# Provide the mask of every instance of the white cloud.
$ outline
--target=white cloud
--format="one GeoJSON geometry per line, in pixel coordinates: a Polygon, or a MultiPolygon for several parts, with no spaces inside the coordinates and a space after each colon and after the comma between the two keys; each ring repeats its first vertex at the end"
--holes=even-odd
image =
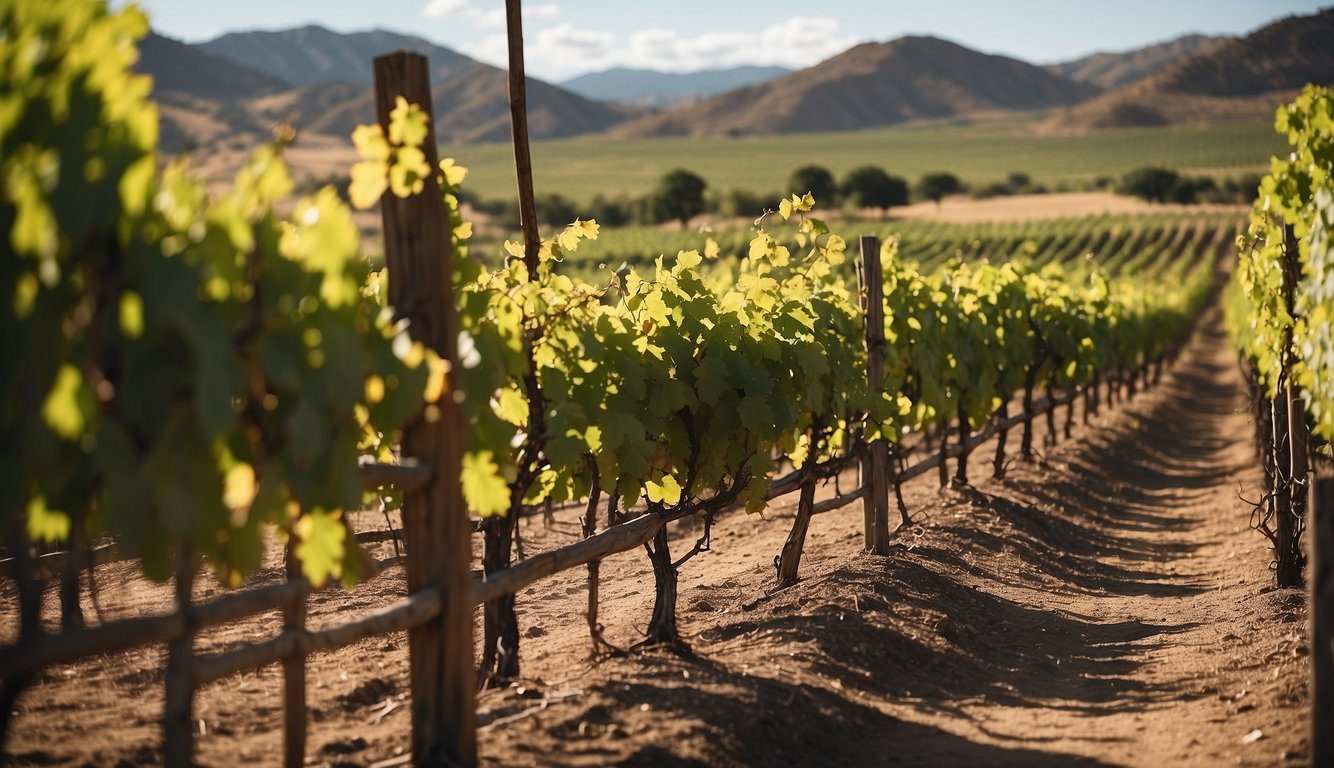
{"type": "Polygon", "coordinates": [[[479,28],[486,29],[505,29],[507,22],[506,10],[502,7],[498,7],[488,11],[482,12],[478,12],[474,18],[474,22],[479,28]]]}
{"type": "MultiPolygon", "coordinates": [[[[467,0],[428,0],[422,11],[424,18],[443,18],[451,16],[462,16],[471,20],[479,29],[498,29],[506,27],[506,9],[502,6],[484,10],[474,6],[467,0]]],[[[550,20],[558,18],[560,14],[559,6],[555,2],[523,7],[523,14],[526,19],[550,20]]]]}
{"type": "Polygon", "coordinates": [[[465,44],[458,48],[461,52],[477,60],[503,68],[508,66],[508,42],[505,33],[486,35],[476,42],[465,44]]]}
{"type": "MultiPolygon", "coordinates": [[[[559,18],[559,9],[554,3],[525,7],[525,18],[538,22],[525,31],[525,56],[528,72],[555,82],[578,74],[620,66],[678,72],[749,65],[777,65],[800,69],[842,52],[860,40],[842,32],[835,18],[794,16],[753,32],[705,32],[689,36],[668,28],[645,28],[623,37],[613,33],[565,23],[544,26],[540,21],[559,18]]],[[[460,48],[465,54],[503,68],[507,59],[507,43],[504,34],[488,34],[460,48]]],[[[504,29],[504,12],[485,13],[463,10],[481,29],[504,29]]],[[[468,8],[464,0],[431,0],[437,4],[453,3],[468,8]]]]}
{"type": "Polygon", "coordinates": [[[453,15],[464,13],[469,9],[468,0],[429,0],[424,7],[422,13],[425,18],[444,18],[453,15]]]}
{"type": "Polygon", "coordinates": [[[562,57],[568,54],[598,58],[605,56],[611,51],[615,38],[614,34],[577,27],[568,23],[564,23],[541,30],[535,36],[535,50],[546,56],[562,57]]]}
{"type": "Polygon", "coordinates": [[[547,3],[545,4],[535,5],[524,8],[524,16],[528,18],[537,19],[554,19],[559,17],[560,13],[559,6],[553,3],[547,3]]]}

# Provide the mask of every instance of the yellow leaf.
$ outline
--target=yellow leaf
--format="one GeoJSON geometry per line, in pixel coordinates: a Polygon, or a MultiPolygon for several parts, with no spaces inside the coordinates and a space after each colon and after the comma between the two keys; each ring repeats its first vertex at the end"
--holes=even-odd
{"type": "Polygon", "coordinates": [[[468,173],[468,168],[456,164],[455,158],[444,158],[439,164],[445,180],[445,186],[451,188],[455,188],[462,184],[468,173]]]}
{"type": "Polygon", "coordinates": [[[85,430],[86,416],[80,399],[84,384],[83,377],[78,368],[66,362],[58,372],[55,381],[42,406],[41,414],[44,422],[57,435],[67,440],[77,440],[85,430]]]}
{"type": "Polygon", "coordinates": [[[39,495],[29,500],[27,508],[27,529],[29,538],[36,542],[56,542],[66,540],[69,536],[71,525],[70,517],[66,513],[48,509],[44,498],[39,495]]]}
{"type": "Polygon", "coordinates": [[[429,130],[429,118],[421,109],[419,105],[407,102],[401,95],[396,98],[396,107],[390,112],[389,131],[389,139],[392,144],[405,147],[420,147],[426,140],[429,130]]]}
{"type": "Polygon", "coordinates": [[[600,225],[593,219],[586,220],[576,219],[573,226],[581,232],[583,237],[592,240],[596,240],[600,232],[600,225]]]}
{"type": "Polygon", "coordinates": [[[138,293],[131,291],[125,291],[120,298],[120,327],[123,334],[128,338],[135,339],[142,335],[144,323],[144,309],[142,299],[138,293]]]}
{"type": "Polygon", "coordinates": [[[388,165],[382,160],[367,160],[353,165],[350,174],[349,198],[353,206],[361,211],[367,209],[378,203],[388,186],[388,165]]]}
{"type": "Polygon", "coordinates": [[[677,263],[676,265],[678,270],[686,270],[695,268],[703,261],[698,251],[692,250],[687,251],[680,251],[677,256],[677,263]]]}
{"type": "Polygon", "coordinates": [[[377,404],[383,400],[385,393],[385,380],[377,374],[373,374],[367,377],[364,386],[364,394],[365,402],[371,405],[377,404]]]}
{"type": "Polygon", "coordinates": [[[235,464],[227,470],[224,476],[223,491],[223,502],[232,511],[247,510],[253,502],[258,490],[255,473],[251,464],[240,462],[235,464]]]}
{"type": "Polygon", "coordinates": [[[432,350],[425,350],[425,357],[428,368],[428,378],[423,394],[424,402],[431,403],[439,402],[449,391],[448,373],[450,369],[450,362],[440,357],[432,350]]]}
{"type": "Polygon", "coordinates": [[[352,133],[352,139],[358,152],[359,157],[364,160],[385,163],[389,160],[391,152],[389,144],[385,139],[379,124],[358,126],[352,133]]]}
{"type": "Polygon", "coordinates": [[[668,474],[662,477],[657,483],[651,480],[645,483],[645,492],[650,502],[655,503],[660,503],[670,506],[677,504],[681,498],[682,488],[672,475],[668,474]]]}
{"type": "Polygon", "coordinates": [[[508,423],[521,427],[526,426],[528,418],[528,404],[522,393],[516,387],[508,386],[500,390],[494,405],[494,410],[497,416],[508,423]]]}

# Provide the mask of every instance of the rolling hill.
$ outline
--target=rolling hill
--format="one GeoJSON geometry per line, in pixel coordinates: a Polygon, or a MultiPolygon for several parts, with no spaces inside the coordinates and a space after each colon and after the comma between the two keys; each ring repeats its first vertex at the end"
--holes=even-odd
{"type": "Polygon", "coordinates": [[[1334,83],[1334,8],[1314,15],[1284,18],[1244,37],[1226,40],[1195,56],[1183,59],[1145,78],[1054,115],[1040,126],[1041,132],[1070,133],[1096,129],[1175,124],[1205,125],[1223,122],[1272,119],[1276,106],[1291,99],[1306,82],[1334,83]]]}
{"type": "MultiPolygon", "coordinates": [[[[475,62],[459,76],[443,81],[433,80],[432,102],[437,116],[437,139],[443,143],[509,141],[510,123],[507,74],[502,70],[475,62]]],[[[357,125],[369,122],[375,113],[371,86],[346,83],[306,85],[277,98],[265,99],[266,116],[276,119],[288,119],[308,132],[347,137],[357,125]]],[[[586,99],[530,77],[527,86],[529,134],[536,139],[551,139],[598,132],[639,113],[620,106],[586,99]]]]}
{"type": "Polygon", "coordinates": [[[370,85],[373,79],[372,61],[375,56],[401,49],[425,54],[430,62],[432,83],[439,85],[470,69],[476,62],[467,56],[420,38],[381,30],[341,34],[319,26],[309,25],[304,27],[275,31],[253,31],[229,33],[198,45],[204,52],[268,74],[294,87],[333,82],[370,85]]]}
{"type": "Polygon", "coordinates": [[[223,57],[213,55],[198,47],[150,32],[140,44],[140,56],[137,69],[154,77],[155,91],[177,93],[199,98],[227,100],[263,96],[291,87],[281,79],[223,57]]]}
{"type": "Polygon", "coordinates": [[[917,119],[953,117],[1005,110],[1035,110],[1076,103],[1098,93],[1098,87],[1071,81],[1033,65],[1001,56],[988,55],[933,37],[903,37],[887,43],[865,43],[814,66],[764,83],[726,92],[689,106],[645,117],[612,129],[612,136],[639,137],[678,135],[739,135],[851,130],[901,123],[917,119]]]}
{"type": "Polygon", "coordinates": [[[1213,37],[1195,34],[1125,52],[1099,52],[1071,61],[1046,66],[1047,70],[1063,77],[1080,82],[1090,83],[1104,89],[1113,89],[1136,81],[1180,60],[1201,54],[1227,38],[1213,37]]]}
{"type": "Polygon", "coordinates": [[[780,67],[744,66],[726,69],[715,69],[684,73],[672,73],[641,69],[617,68],[583,75],[560,83],[561,87],[591,99],[624,103],[647,107],[674,107],[729,90],[770,80],[783,75],[790,74],[792,70],[780,67]]]}
{"type": "MultiPolygon", "coordinates": [[[[155,76],[155,94],[162,104],[163,144],[171,150],[203,145],[225,137],[241,141],[264,137],[275,122],[291,121],[300,131],[346,138],[355,126],[373,120],[372,61],[376,55],[404,48],[429,56],[439,140],[453,142],[503,141],[509,138],[509,108],[506,72],[425,40],[380,30],[345,34],[314,26],[285,30],[230,33],[202,44],[186,44],[153,34],[144,43],[138,70],[155,76]]],[[[591,100],[530,77],[528,95],[530,133],[536,140],[599,132],[643,112],[637,109],[591,100]]]]}

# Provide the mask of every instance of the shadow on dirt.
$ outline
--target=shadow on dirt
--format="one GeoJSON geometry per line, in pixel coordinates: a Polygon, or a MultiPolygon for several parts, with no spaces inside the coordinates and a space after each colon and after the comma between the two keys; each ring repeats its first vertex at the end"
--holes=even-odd
{"type": "Polygon", "coordinates": [[[561,725],[563,754],[542,756],[559,763],[606,759],[625,766],[866,766],[870,765],[1009,766],[1100,766],[1106,763],[1081,757],[980,743],[933,727],[901,721],[867,705],[851,701],[843,692],[784,678],[782,671],[742,672],[716,660],[653,653],[626,661],[626,683],[611,683],[589,694],[587,707],[561,725]],[[590,739],[587,749],[581,747],[581,736],[626,733],[649,726],[676,742],[675,746],[646,745],[621,756],[606,748],[604,739],[590,739]],[[654,724],[644,722],[650,712],[654,724]]]}

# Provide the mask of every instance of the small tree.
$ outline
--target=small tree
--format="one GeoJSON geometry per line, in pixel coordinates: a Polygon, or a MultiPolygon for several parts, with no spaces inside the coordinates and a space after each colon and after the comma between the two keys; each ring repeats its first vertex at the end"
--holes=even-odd
{"type": "Polygon", "coordinates": [[[655,220],[660,221],[676,220],[681,222],[683,228],[687,227],[690,219],[705,210],[704,192],[708,184],[699,176],[687,170],[676,169],[664,175],[652,197],[652,210],[655,220]]]}
{"type": "Polygon", "coordinates": [[[546,193],[536,197],[535,204],[539,221],[546,226],[554,228],[562,228],[581,216],[580,207],[573,201],[558,193],[546,193]]]}
{"type": "Polygon", "coordinates": [[[1167,202],[1173,198],[1173,192],[1181,178],[1178,173],[1170,169],[1155,167],[1140,167],[1127,172],[1122,178],[1119,188],[1121,192],[1152,202],[1167,202]]]}
{"type": "Polygon", "coordinates": [[[1033,187],[1031,176],[1024,172],[1015,171],[1008,174],[1006,183],[1013,194],[1019,194],[1029,190],[1033,187]]]}
{"type": "Polygon", "coordinates": [[[795,170],[789,180],[787,188],[790,192],[800,195],[809,192],[818,202],[827,207],[835,205],[837,201],[838,189],[834,178],[829,170],[821,166],[812,164],[803,166],[795,170]]]}
{"type": "Polygon", "coordinates": [[[764,211],[778,208],[778,202],[785,196],[777,192],[759,193],[746,189],[733,188],[720,196],[718,202],[718,212],[724,216],[754,218],[764,211]]]}
{"type": "Polygon", "coordinates": [[[873,166],[862,166],[849,172],[842,183],[840,191],[844,200],[857,208],[876,208],[886,212],[893,206],[907,204],[909,191],[906,180],[888,174],[880,168],[873,166]]]}
{"type": "Polygon", "coordinates": [[[931,200],[938,205],[944,197],[963,192],[963,185],[958,176],[945,172],[926,173],[917,183],[915,190],[917,198],[931,200]]]}

